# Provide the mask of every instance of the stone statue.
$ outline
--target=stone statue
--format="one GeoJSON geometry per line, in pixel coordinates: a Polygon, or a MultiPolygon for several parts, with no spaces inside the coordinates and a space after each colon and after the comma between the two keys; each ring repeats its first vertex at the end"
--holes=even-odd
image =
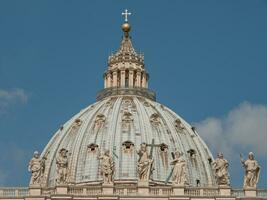
{"type": "Polygon", "coordinates": [[[148,150],[147,149],[147,145],[146,143],[142,143],[140,146],[140,150],[136,153],[139,155],[138,166],[138,170],[139,180],[142,181],[148,181],[152,172],[153,168],[153,159],[149,158],[148,150]]]}
{"type": "Polygon", "coordinates": [[[245,170],[244,183],[243,185],[245,189],[246,188],[250,187],[252,188],[256,188],[259,179],[260,171],[260,167],[257,162],[254,158],[254,154],[251,152],[248,154],[248,158],[245,162],[242,158],[242,155],[241,158],[241,162],[245,170]]]}
{"type": "Polygon", "coordinates": [[[56,159],[57,172],[57,176],[56,180],[57,184],[66,184],[67,180],[68,170],[68,156],[67,154],[68,152],[69,151],[64,148],[62,148],[59,152],[59,154],[56,159]]]}
{"type": "Polygon", "coordinates": [[[107,150],[103,155],[99,156],[99,158],[101,161],[101,175],[103,176],[103,180],[104,184],[112,184],[113,180],[114,168],[114,162],[109,150],[107,150]]]}
{"type": "Polygon", "coordinates": [[[178,185],[183,186],[187,184],[188,184],[187,175],[187,165],[185,160],[181,157],[183,155],[180,152],[176,151],[175,153],[174,160],[169,164],[173,165],[172,180],[174,185],[178,185]]]}
{"type": "Polygon", "coordinates": [[[218,185],[230,185],[230,180],[228,170],[229,163],[228,162],[224,157],[222,153],[220,153],[217,155],[217,159],[212,163],[212,166],[214,170],[218,185]]]}
{"type": "Polygon", "coordinates": [[[40,185],[42,180],[45,168],[45,158],[40,158],[38,151],[35,151],[33,155],[33,157],[30,161],[28,167],[28,171],[32,173],[31,179],[30,181],[30,185],[40,185]]]}

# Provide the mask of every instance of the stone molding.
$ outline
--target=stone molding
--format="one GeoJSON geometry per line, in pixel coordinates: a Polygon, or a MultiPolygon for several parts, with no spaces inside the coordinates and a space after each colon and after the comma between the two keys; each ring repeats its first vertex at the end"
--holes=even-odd
{"type": "Polygon", "coordinates": [[[153,91],[146,88],[137,87],[127,88],[115,87],[112,87],[104,89],[97,93],[97,98],[96,96],[97,101],[101,100],[107,97],[121,95],[134,95],[144,97],[154,101],[156,100],[156,95],[153,91]]]}

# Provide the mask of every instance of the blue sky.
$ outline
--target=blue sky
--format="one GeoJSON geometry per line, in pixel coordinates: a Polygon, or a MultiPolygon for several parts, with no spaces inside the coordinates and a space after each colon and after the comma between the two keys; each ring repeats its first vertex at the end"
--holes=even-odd
{"type": "Polygon", "coordinates": [[[72,1],[0,0],[0,170],[0,185],[11,186],[28,185],[29,177],[27,170],[27,164],[34,150],[42,150],[53,134],[62,124],[81,109],[94,102],[97,91],[103,88],[102,74],[106,68],[108,55],[119,47],[122,34],[120,27],[122,21],[121,12],[126,8],[132,12],[130,19],[132,30],[131,34],[135,49],[144,52],[146,67],[150,74],[150,88],[157,92],[158,101],[171,108],[189,122],[196,125],[201,135],[211,148],[214,155],[219,151],[224,151],[226,157],[231,163],[232,185],[239,188],[242,184],[243,172],[239,162],[239,153],[247,154],[249,151],[253,151],[262,168],[260,186],[267,188],[267,150],[265,150],[267,129],[267,2],[258,0],[214,1],[135,1],[123,0],[112,1],[88,0],[72,1]]]}

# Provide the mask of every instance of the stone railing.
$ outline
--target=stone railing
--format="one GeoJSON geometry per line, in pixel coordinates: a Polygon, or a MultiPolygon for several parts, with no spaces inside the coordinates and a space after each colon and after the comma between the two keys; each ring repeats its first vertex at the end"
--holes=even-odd
{"type": "Polygon", "coordinates": [[[79,197],[80,196],[95,197],[103,195],[108,196],[106,195],[112,196],[165,196],[163,197],[179,196],[189,197],[193,199],[197,197],[209,197],[209,199],[215,199],[223,196],[224,199],[231,199],[253,197],[261,199],[267,199],[267,189],[248,190],[238,189],[225,188],[209,187],[185,187],[187,188],[168,186],[156,186],[144,187],[143,186],[141,190],[137,185],[124,187],[120,186],[115,186],[112,185],[108,186],[60,186],[48,188],[28,188],[24,187],[18,188],[0,188],[0,199],[24,199],[27,197],[50,197],[63,195],[72,197],[75,196],[79,197]]]}
{"type": "Polygon", "coordinates": [[[8,188],[0,188],[0,197],[21,197],[28,196],[29,194],[29,189],[26,187],[12,187],[8,188]]]}

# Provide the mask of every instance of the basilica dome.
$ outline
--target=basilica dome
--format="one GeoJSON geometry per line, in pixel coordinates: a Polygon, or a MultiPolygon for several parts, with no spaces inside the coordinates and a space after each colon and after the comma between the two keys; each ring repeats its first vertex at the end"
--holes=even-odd
{"type": "Polygon", "coordinates": [[[155,93],[148,88],[148,84],[149,76],[145,68],[143,55],[137,53],[134,49],[129,34],[130,26],[128,23],[122,25],[124,35],[119,50],[108,57],[108,67],[104,74],[104,89],[97,94],[97,102],[83,109],[68,121],[56,132],[43,151],[42,155],[46,160],[43,184],[48,187],[56,184],[57,165],[56,165],[58,153],[63,149],[67,150],[68,162],[68,175],[67,180],[68,184],[80,185],[101,184],[103,179],[100,172],[100,163],[99,156],[108,149],[114,160],[114,183],[136,183],[138,179],[137,168],[138,156],[137,151],[142,143],[146,143],[151,157],[154,161],[153,171],[150,178],[150,184],[171,184],[170,175],[172,171],[171,161],[175,152],[180,151],[187,164],[188,178],[188,184],[194,186],[210,186],[215,184],[213,172],[211,166],[213,159],[212,155],[207,147],[194,128],[169,108],[157,102],[155,93]]]}

